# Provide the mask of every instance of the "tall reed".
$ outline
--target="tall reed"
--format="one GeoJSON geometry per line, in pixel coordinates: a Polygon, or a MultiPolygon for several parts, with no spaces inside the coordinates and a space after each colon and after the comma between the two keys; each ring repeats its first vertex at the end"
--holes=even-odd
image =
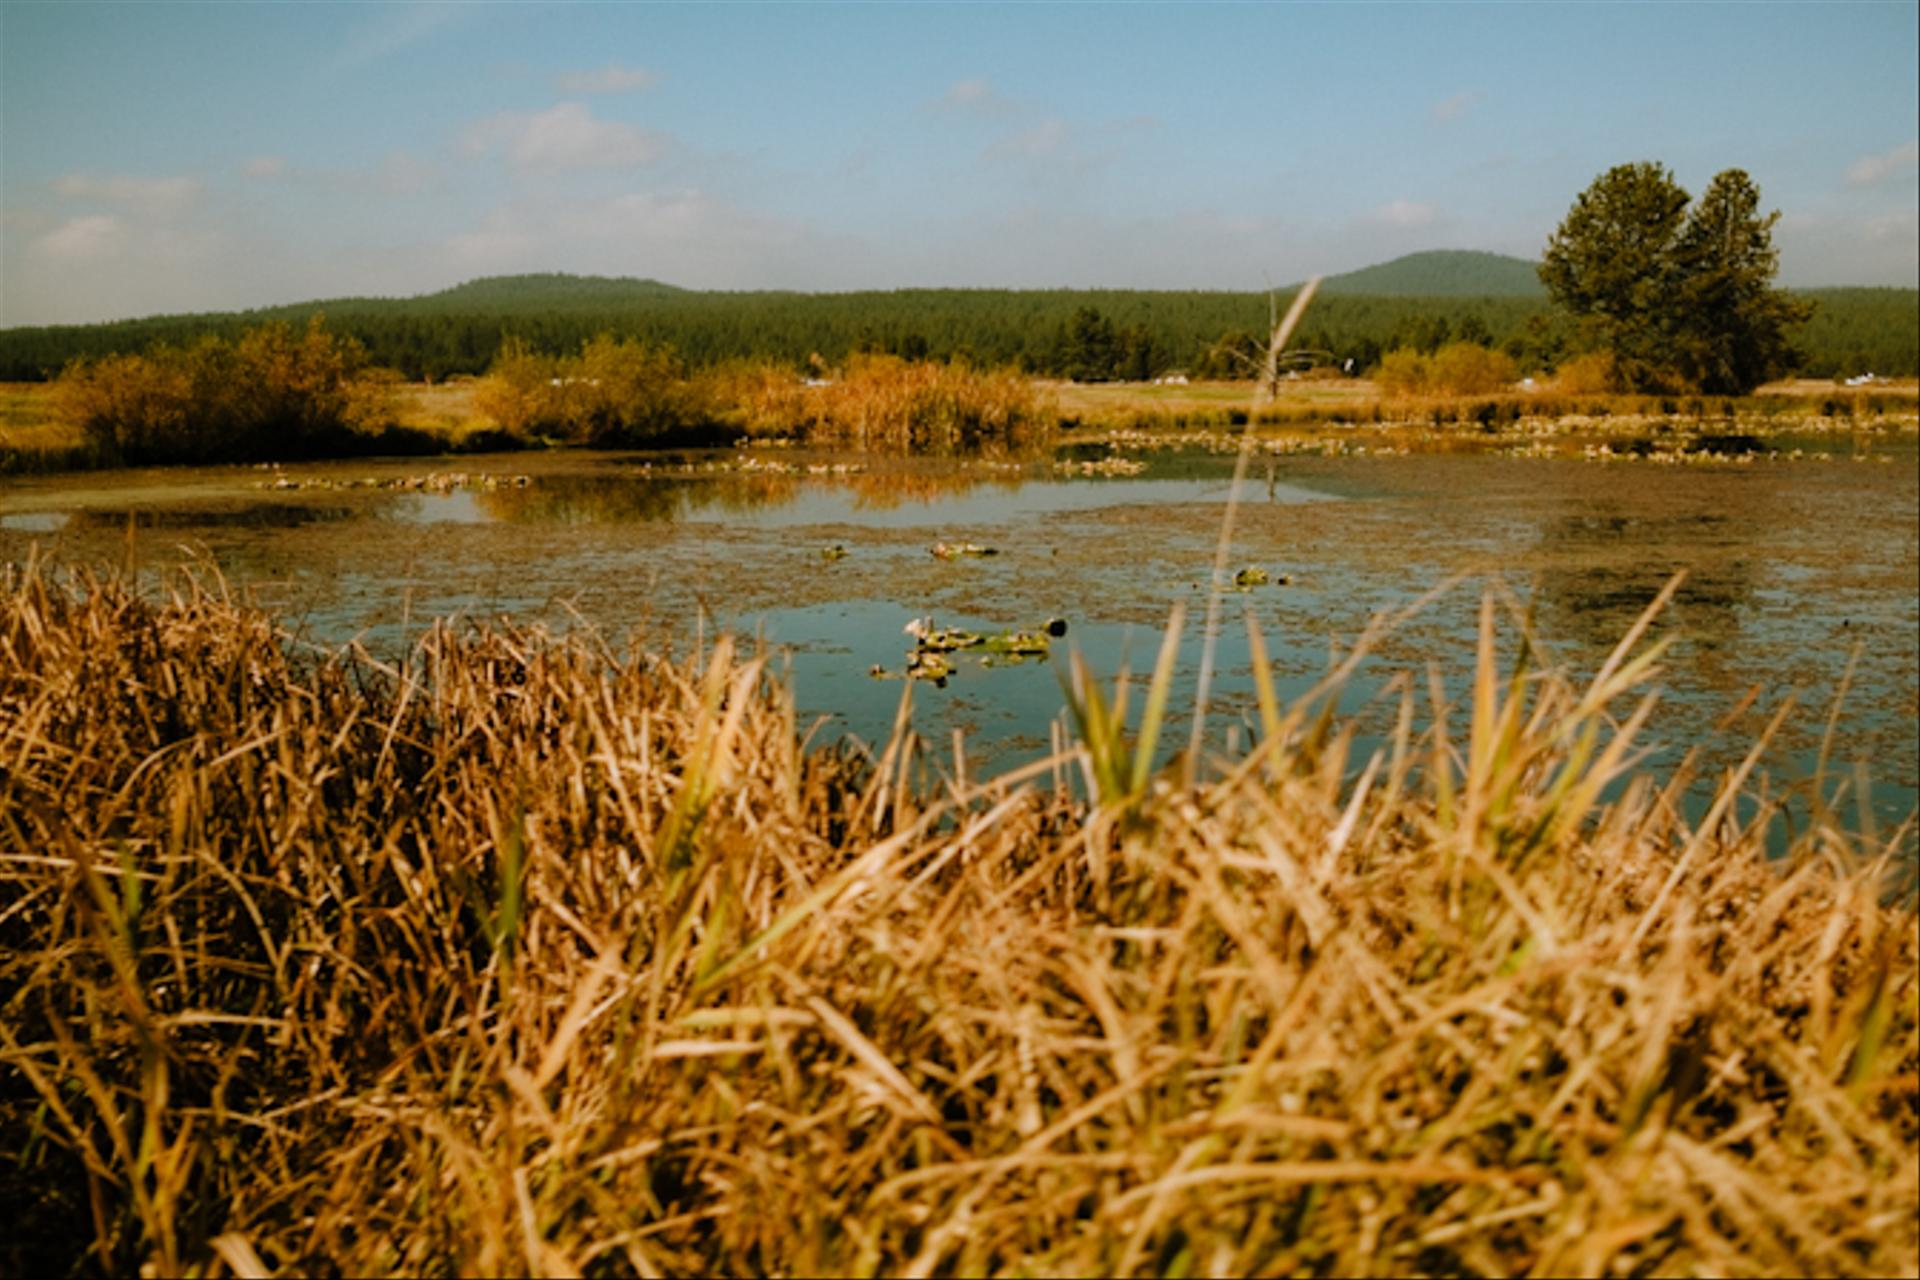
{"type": "Polygon", "coordinates": [[[722,397],[737,405],[745,427],[754,434],[793,435],[817,444],[941,453],[1022,449],[1048,441],[1057,415],[1045,396],[1029,380],[1011,371],[981,371],[959,363],[946,364],[874,354],[854,356],[830,377],[802,381],[775,371],[729,370],[719,375],[722,397]]]}
{"type": "Polygon", "coordinates": [[[1705,822],[1688,824],[1677,801],[1686,781],[1636,771],[1655,661],[1635,634],[1592,683],[1495,663],[1500,613],[1483,610],[1478,672],[1464,702],[1402,682],[1397,733],[1364,762],[1327,686],[1295,708],[1261,690],[1261,742],[1186,783],[1086,734],[1074,747],[1115,783],[1093,806],[1045,787],[1046,764],[981,782],[939,778],[905,727],[881,749],[804,748],[789,692],[731,645],[679,659],[509,628],[432,630],[400,666],[351,649],[308,656],[212,579],[146,600],[120,582],[25,565],[0,580],[0,1202],[11,1207],[0,1262],[7,1273],[1177,1273],[1889,1274],[1910,1270],[1920,1241],[1920,947],[1912,902],[1883,900],[1892,850],[1821,824],[1770,863],[1737,769],[1705,822]]]}

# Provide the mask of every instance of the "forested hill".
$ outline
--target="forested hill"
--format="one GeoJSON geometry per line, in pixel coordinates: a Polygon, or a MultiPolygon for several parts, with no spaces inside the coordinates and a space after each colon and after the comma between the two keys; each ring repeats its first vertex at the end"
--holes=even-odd
{"type": "MultiPolygon", "coordinates": [[[[573,350],[596,333],[609,332],[668,344],[692,363],[704,365],[735,358],[768,359],[799,367],[815,354],[832,363],[857,349],[1021,367],[1035,373],[1080,377],[1151,377],[1175,368],[1199,375],[1244,374],[1246,368],[1226,352],[1265,332],[1271,303],[1263,292],[933,289],[818,294],[692,291],[651,280],[549,274],[488,278],[413,298],[338,298],[246,312],[164,316],[108,324],[0,330],[0,381],[49,377],[73,358],[142,350],[156,343],[185,344],[204,334],[228,336],[270,320],[304,324],[311,315],[365,343],[373,360],[416,380],[482,372],[509,337],[549,351],[573,350]]],[[[1490,254],[1443,252],[1417,255],[1327,280],[1295,343],[1365,369],[1392,347],[1432,348],[1457,337],[1505,346],[1529,369],[1552,361],[1566,335],[1541,296],[1510,292],[1532,264],[1490,254]]],[[[1806,374],[1920,372],[1920,295],[1913,290],[1812,290],[1820,306],[1800,341],[1806,374]]]]}
{"type": "Polygon", "coordinates": [[[1546,291],[1538,276],[1537,262],[1483,251],[1441,250],[1416,253],[1355,271],[1327,277],[1322,284],[1323,294],[1401,297],[1515,297],[1545,299],[1546,291]]]}
{"type": "MultiPolygon", "coordinates": [[[[511,313],[529,310],[547,310],[604,305],[624,308],[688,295],[688,290],[654,280],[625,277],[574,276],[562,274],[532,274],[479,278],[439,292],[408,299],[388,300],[386,305],[432,313],[489,310],[511,313]]],[[[292,310],[311,310],[321,302],[292,310]]]]}

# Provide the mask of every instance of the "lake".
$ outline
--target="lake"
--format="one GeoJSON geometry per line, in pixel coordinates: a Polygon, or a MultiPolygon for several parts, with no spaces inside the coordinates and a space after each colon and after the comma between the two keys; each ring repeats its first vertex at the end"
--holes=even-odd
{"type": "MultiPolygon", "coordinates": [[[[149,574],[192,560],[211,562],[306,641],[397,651],[435,617],[497,617],[687,648],[725,629],[767,645],[817,738],[885,739],[900,704],[904,669],[912,618],[978,629],[1070,624],[1054,655],[1077,645],[1098,672],[1150,670],[1172,605],[1188,610],[1173,707],[1191,714],[1214,551],[1231,482],[1232,454],[1197,447],[1120,447],[1092,440],[1031,461],[904,459],[772,449],[663,454],[563,452],[300,465],[127,471],[9,480],[0,489],[0,558],[19,563],[33,551],[75,564],[134,561],[149,574]],[[932,546],[974,543],[996,554],[940,559],[932,546]]],[[[1219,749],[1245,742],[1253,706],[1245,615],[1258,619],[1285,694],[1305,692],[1370,621],[1451,580],[1457,583],[1383,642],[1342,697],[1346,708],[1383,725],[1378,695],[1398,672],[1413,672],[1424,700],[1429,662],[1464,701],[1480,595],[1497,582],[1532,616],[1544,652],[1578,672],[1591,672],[1674,572],[1688,573],[1659,630],[1675,634],[1660,682],[1668,692],[1649,732],[1665,763],[1698,744],[1711,765],[1731,763],[1786,697],[1801,706],[1768,763],[1778,777],[1806,771],[1850,661],[1835,758],[1871,763],[1873,823],[1899,823],[1914,807],[1920,710],[1920,477],[1912,431],[1807,440],[1800,456],[1668,465],[1503,447],[1358,452],[1347,446],[1255,454],[1242,494],[1229,569],[1264,568],[1267,583],[1225,593],[1208,739],[1219,749]]],[[[940,752],[963,730],[971,769],[1015,764],[1047,750],[1064,705],[1054,661],[988,666],[964,652],[945,687],[914,681],[913,726],[940,752]]]]}

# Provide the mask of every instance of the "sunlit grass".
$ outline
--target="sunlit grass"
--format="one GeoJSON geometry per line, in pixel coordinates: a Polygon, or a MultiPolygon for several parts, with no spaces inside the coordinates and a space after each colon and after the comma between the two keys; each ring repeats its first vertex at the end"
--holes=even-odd
{"type": "Polygon", "coordinates": [[[0,1193],[23,1224],[0,1247],[8,1273],[115,1272],[1047,1274],[1887,1274],[1910,1270],[1920,1239],[1920,961],[1911,898],[1888,898],[1888,851],[1822,819],[1771,863],[1739,769],[1697,827],[1677,803],[1687,778],[1644,774],[1637,757],[1659,651],[1638,628],[1590,685],[1494,658],[1512,624],[1488,601],[1471,690],[1401,681],[1398,730],[1364,762],[1334,705],[1340,676],[1289,708],[1260,680],[1260,742],[1194,772],[1152,767],[1166,681],[1153,678],[1141,727],[1083,671],[1068,680],[1092,802],[1056,785],[1050,764],[979,782],[943,774],[904,728],[878,750],[803,748],[789,691],[728,643],[678,660],[506,628],[431,631],[400,667],[352,650],[306,655],[216,580],[184,581],[164,601],[26,565],[0,590],[0,1193]]]}
{"type": "Polygon", "coordinates": [[[0,474],[57,470],[86,463],[90,453],[83,431],[59,420],[54,410],[50,383],[0,383],[0,474]]]}

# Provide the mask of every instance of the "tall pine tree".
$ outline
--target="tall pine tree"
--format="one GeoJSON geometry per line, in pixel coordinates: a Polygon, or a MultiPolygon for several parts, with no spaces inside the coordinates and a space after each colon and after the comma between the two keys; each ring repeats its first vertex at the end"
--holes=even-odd
{"type": "Polygon", "coordinates": [[[1646,162],[1613,167],[1582,192],[1547,246],[1539,274],[1552,299],[1579,321],[1583,345],[1612,352],[1619,377],[1632,389],[1655,390],[1682,385],[1713,393],[1743,393],[1791,367],[1790,331],[1810,314],[1810,307],[1771,287],[1779,260],[1770,235],[1779,214],[1760,215],[1758,188],[1743,170],[1725,170],[1689,212],[1689,197],[1663,165],[1646,162]]]}

